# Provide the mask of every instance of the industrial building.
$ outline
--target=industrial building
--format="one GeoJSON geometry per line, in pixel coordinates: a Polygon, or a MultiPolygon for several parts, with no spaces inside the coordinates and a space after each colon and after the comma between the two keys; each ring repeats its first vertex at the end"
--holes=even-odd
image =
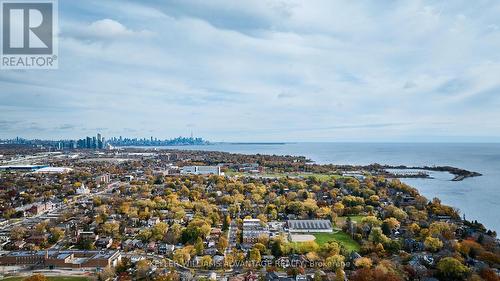
{"type": "Polygon", "coordinates": [[[94,268],[98,269],[108,267],[115,267],[121,259],[121,255],[119,251],[79,251],[65,250],[61,251],[47,250],[42,250],[40,251],[12,251],[0,257],[0,265],[13,265],[17,266],[26,265],[38,265],[51,268],[94,268]]]}
{"type": "Polygon", "coordinates": [[[48,165],[7,165],[3,166],[0,166],[0,170],[7,171],[16,171],[27,172],[31,172],[44,168],[48,167],[48,165]]]}
{"type": "Polygon", "coordinates": [[[181,168],[181,174],[186,174],[205,175],[211,175],[209,174],[217,175],[221,175],[221,173],[220,166],[185,166],[181,168]]]}
{"type": "Polygon", "coordinates": [[[287,225],[288,223],[289,232],[292,233],[316,233],[320,232],[331,233],[333,232],[333,228],[332,223],[328,220],[288,220],[287,225]]]}

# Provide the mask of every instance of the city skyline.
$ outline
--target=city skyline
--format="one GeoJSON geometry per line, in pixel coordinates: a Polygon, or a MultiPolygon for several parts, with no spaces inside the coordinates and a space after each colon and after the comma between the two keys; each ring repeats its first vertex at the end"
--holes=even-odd
{"type": "Polygon", "coordinates": [[[470,142],[500,142],[499,82],[496,77],[500,70],[500,58],[497,51],[500,44],[500,2],[483,5],[466,1],[445,2],[421,1],[376,3],[344,1],[268,1],[248,3],[229,1],[169,1],[165,3],[151,0],[138,3],[127,1],[59,1],[59,70],[25,71],[1,70],[0,75],[0,138],[20,136],[28,138],[68,138],[100,131],[106,135],[155,136],[167,138],[194,132],[212,141],[265,141],[470,142]]]}

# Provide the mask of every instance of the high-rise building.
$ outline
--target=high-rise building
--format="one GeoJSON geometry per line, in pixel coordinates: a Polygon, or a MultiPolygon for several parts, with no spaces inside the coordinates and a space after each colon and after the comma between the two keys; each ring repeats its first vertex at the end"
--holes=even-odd
{"type": "Polygon", "coordinates": [[[95,148],[102,149],[103,147],[103,143],[101,138],[101,134],[99,132],[97,135],[97,147],[95,148]]]}
{"type": "Polygon", "coordinates": [[[84,148],[90,149],[92,144],[91,143],[91,138],[90,137],[86,137],[86,147],[84,148]]]}

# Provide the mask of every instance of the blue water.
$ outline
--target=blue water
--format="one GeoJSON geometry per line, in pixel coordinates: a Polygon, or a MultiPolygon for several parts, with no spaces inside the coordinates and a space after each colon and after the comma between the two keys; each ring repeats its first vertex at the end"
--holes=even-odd
{"type": "MultiPolygon", "coordinates": [[[[397,165],[399,164],[420,166],[427,165],[443,166],[448,165],[482,173],[482,177],[469,178],[459,182],[449,181],[453,177],[446,173],[436,174],[434,179],[404,179],[405,182],[419,189],[420,193],[430,199],[437,196],[444,203],[457,208],[470,220],[476,219],[484,224],[488,228],[500,232],[500,144],[485,144],[403,143],[291,143],[282,145],[252,145],[230,144],[217,144],[206,146],[194,146],[182,147],[182,149],[219,151],[250,154],[302,155],[318,163],[349,164],[358,164],[362,165],[374,163],[397,165]]],[[[176,149],[180,147],[169,147],[176,149]]]]}

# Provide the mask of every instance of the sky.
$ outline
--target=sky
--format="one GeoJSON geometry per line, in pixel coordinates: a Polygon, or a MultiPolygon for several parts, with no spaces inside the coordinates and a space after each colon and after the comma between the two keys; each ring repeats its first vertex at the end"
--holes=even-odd
{"type": "Polygon", "coordinates": [[[59,70],[0,70],[0,138],[20,137],[50,139],[76,139],[99,132],[106,137],[116,136],[168,138],[193,134],[212,141],[250,141],[467,142],[500,142],[500,1],[432,1],[270,0],[248,1],[222,0],[182,0],[160,1],[89,0],[79,1],[59,0],[59,70]]]}

